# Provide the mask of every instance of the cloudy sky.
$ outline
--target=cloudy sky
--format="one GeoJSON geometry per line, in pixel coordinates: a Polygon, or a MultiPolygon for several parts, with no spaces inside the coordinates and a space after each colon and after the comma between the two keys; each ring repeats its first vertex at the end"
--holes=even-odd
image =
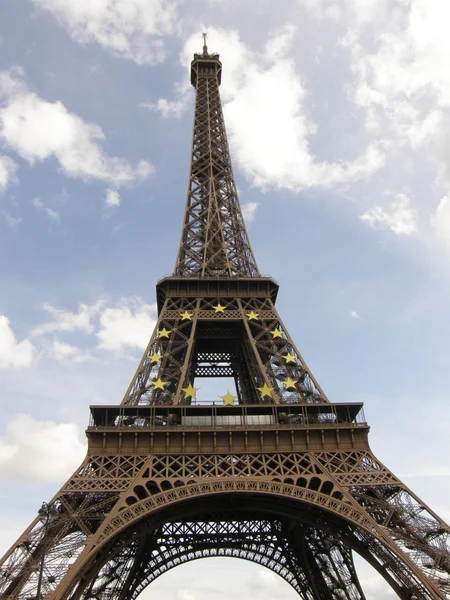
{"type": "MultiPolygon", "coordinates": [[[[0,372],[2,415],[0,430],[0,552],[4,552],[82,459],[89,404],[119,403],[155,323],[155,281],[174,268],[188,175],[193,99],[187,75],[191,54],[201,49],[201,29],[208,29],[210,50],[219,52],[223,63],[222,98],[238,188],[259,268],[280,282],[278,309],[317,379],[332,401],[364,401],[374,452],[444,518],[450,519],[449,423],[450,419],[450,72],[448,68],[450,3],[444,0],[150,0],[2,0],[0,7],[0,372]]],[[[231,560],[212,559],[181,567],[158,580],[144,595],[162,600],[202,600],[223,595],[233,599],[295,596],[285,582],[259,567],[231,560]]],[[[370,600],[390,597],[384,586],[366,567],[360,566],[370,600]]]]}

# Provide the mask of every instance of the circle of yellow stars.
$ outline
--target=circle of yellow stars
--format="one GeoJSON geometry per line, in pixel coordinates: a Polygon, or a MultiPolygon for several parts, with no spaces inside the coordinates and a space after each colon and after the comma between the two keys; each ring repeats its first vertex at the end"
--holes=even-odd
{"type": "MultiPolygon", "coordinates": [[[[262,387],[257,387],[262,399],[266,397],[273,398],[272,392],[274,388],[265,383],[262,387]]],[[[188,386],[182,389],[186,398],[195,398],[199,388],[195,388],[190,382],[188,386]]],[[[233,406],[236,397],[228,391],[225,395],[219,396],[223,401],[223,406],[233,406]]],[[[285,387],[286,390],[296,390],[297,381],[288,376],[287,379],[281,382],[285,387]]],[[[291,363],[296,365],[297,361],[296,355],[290,352],[282,356],[287,364],[291,363]]],[[[164,390],[167,383],[159,378],[151,383],[154,390],[159,389],[164,390]]],[[[270,333],[274,339],[283,339],[283,332],[279,327],[275,327],[270,333]]],[[[158,338],[168,338],[172,331],[165,328],[158,330],[158,338]]],[[[192,321],[193,313],[186,310],[180,313],[180,319],[192,321]]],[[[154,352],[150,357],[150,363],[160,364],[162,356],[154,352]]],[[[252,310],[246,313],[246,315],[249,321],[259,319],[259,313],[252,310]]],[[[216,313],[225,313],[226,307],[219,302],[213,308],[216,313]]]]}

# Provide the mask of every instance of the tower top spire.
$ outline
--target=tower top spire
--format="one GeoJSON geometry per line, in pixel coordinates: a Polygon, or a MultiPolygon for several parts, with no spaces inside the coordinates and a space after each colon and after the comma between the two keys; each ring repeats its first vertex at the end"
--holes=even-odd
{"type": "Polygon", "coordinates": [[[203,32],[203,53],[195,53],[191,65],[191,82],[196,90],[192,153],[186,207],[179,250],[174,275],[185,277],[213,277],[217,278],[254,277],[260,276],[247,234],[235,184],[228,145],[219,91],[222,66],[217,53],[209,53],[206,42],[207,33],[203,32]]]}
{"type": "Polygon", "coordinates": [[[191,63],[191,84],[196,88],[198,72],[206,70],[216,75],[218,86],[221,82],[221,75],[222,65],[219,58],[219,54],[215,53],[209,53],[208,50],[207,41],[208,33],[202,31],[203,43],[202,53],[194,53],[193,60],[191,63]]]}
{"type": "Polygon", "coordinates": [[[191,82],[195,89],[195,113],[190,172],[186,207],[180,244],[174,275],[185,277],[259,277],[259,273],[246,231],[232,170],[230,155],[220,99],[219,87],[221,79],[222,67],[218,54],[209,53],[206,43],[207,33],[203,32],[203,54],[194,54],[194,59],[191,64],[191,82]]]}
{"type": "Polygon", "coordinates": [[[204,44],[203,45],[203,54],[205,57],[208,53],[206,40],[208,35],[207,32],[202,32],[203,40],[204,44]]]}

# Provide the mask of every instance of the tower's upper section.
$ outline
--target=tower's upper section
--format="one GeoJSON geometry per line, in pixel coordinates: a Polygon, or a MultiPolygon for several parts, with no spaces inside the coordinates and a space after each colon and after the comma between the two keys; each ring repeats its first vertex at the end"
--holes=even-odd
{"type": "Polygon", "coordinates": [[[219,278],[242,277],[258,277],[259,273],[245,227],[233,175],[219,91],[222,65],[217,54],[209,54],[205,41],[202,54],[195,54],[191,66],[191,82],[196,91],[191,162],[186,206],[180,244],[174,275],[185,277],[214,277],[219,278]]]}
{"type": "Polygon", "coordinates": [[[211,54],[208,53],[206,42],[206,34],[204,34],[204,45],[202,54],[194,53],[194,59],[191,63],[191,83],[196,89],[197,81],[198,71],[210,69],[213,74],[214,72],[219,86],[221,82],[221,76],[222,64],[219,59],[219,55],[217,53],[211,54]]]}

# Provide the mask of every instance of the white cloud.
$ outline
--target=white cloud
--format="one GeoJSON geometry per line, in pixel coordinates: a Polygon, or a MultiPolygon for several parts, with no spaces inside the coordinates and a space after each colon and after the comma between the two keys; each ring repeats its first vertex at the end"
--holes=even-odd
{"type": "Polygon", "coordinates": [[[105,137],[99,126],[84,121],[77,115],[68,111],[61,102],[47,102],[28,89],[18,70],[0,73],[0,97],[3,101],[0,111],[0,139],[31,164],[54,156],[58,161],[62,172],[68,176],[88,180],[98,180],[120,185],[133,183],[145,179],[153,172],[153,167],[142,159],[135,168],[124,159],[106,155],[99,144],[105,137]]]}
{"type": "Polygon", "coordinates": [[[197,600],[196,596],[189,591],[189,590],[184,589],[180,589],[175,592],[175,600],[197,600]]]}
{"type": "Polygon", "coordinates": [[[379,223],[385,225],[398,235],[409,235],[415,232],[417,228],[417,211],[410,206],[410,199],[403,194],[397,194],[389,208],[384,208],[380,206],[376,206],[362,214],[359,218],[363,221],[369,223],[369,225],[374,226],[379,223]]]}
{"type": "Polygon", "coordinates": [[[104,309],[100,316],[100,329],[97,335],[99,341],[98,348],[105,350],[120,353],[127,347],[132,348],[144,349],[147,345],[156,322],[155,316],[156,312],[156,305],[145,304],[141,298],[130,298],[123,300],[119,306],[104,309]]]}
{"type": "Polygon", "coordinates": [[[149,110],[158,112],[163,119],[167,119],[172,118],[179,119],[182,115],[192,99],[191,86],[188,78],[185,77],[180,81],[174,84],[175,100],[169,100],[165,98],[160,98],[154,102],[143,102],[138,105],[142,108],[146,108],[149,110]]]}
{"type": "MultiPolygon", "coordinates": [[[[308,117],[305,104],[308,94],[291,58],[285,55],[291,45],[295,30],[292,26],[287,26],[271,36],[262,53],[256,53],[240,41],[237,32],[210,28],[211,37],[227,61],[227,72],[222,81],[222,95],[227,128],[234,161],[253,183],[261,187],[285,188],[295,190],[311,187],[327,187],[340,184],[346,184],[369,176],[380,168],[384,161],[384,153],[380,144],[372,143],[360,156],[336,163],[319,162],[312,153],[309,146],[309,138],[316,130],[316,126],[308,117]]],[[[182,55],[183,64],[188,65],[193,52],[198,51],[198,34],[194,33],[186,42],[182,55]]]]}
{"type": "Polygon", "coordinates": [[[449,244],[450,244],[450,199],[448,195],[442,197],[435,212],[430,219],[431,224],[435,231],[438,238],[449,244]]]}
{"type": "Polygon", "coordinates": [[[0,155],[0,192],[4,191],[4,190],[10,182],[15,180],[15,174],[17,167],[16,163],[8,156],[0,155]]]}
{"type": "Polygon", "coordinates": [[[126,225],[126,223],[125,222],[121,222],[113,227],[110,234],[115,235],[121,231],[126,225]]]}
{"type": "Polygon", "coordinates": [[[259,205],[259,203],[255,202],[247,202],[249,203],[242,204],[241,207],[244,218],[246,223],[251,223],[254,219],[256,215],[256,211],[259,205]]]}
{"type": "Polygon", "coordinates": [[[106,206],[113,208],[119,207],[121,201],[120,196],[117,190],[111,188],[107,188],[106,193],[105,202],[106,206]]]}
{"type": "Polygon", "coordinates": [[[352,319],[359,320],[362,318],[360,316],[356,311],[352,310],[350,312],[349,310],[349,315],[352,319]]]}
{"type": "Polygon", "coordinates": [[[52,421],[39,421],[26,414],[15,414],[8,423],[4,435],[0,437],[0,474],[3,480],[21,481],[58,482],[65,479],[79,464],[83,458],[86,450],[85,444],[81,443],[77,426],[70,423],[56,423],[52,421]]]}
{"type": "MultiPolygon", "coordinates": [[[[321,19],[341,20],[348,28],[349,24],[360,27],[368,26],[373,27],[376,22],[380,23],[389,17],[393,17],[393,8],[391,0],[298,0],[300,5],[306,9],[309,15],[317,19],[321,19]]],[[[401,5],[403,0],[401,0],[396,4],[401,5]]],[[[403,4],[407,4],[408,0],[406,0],[403,4]]]]}
{"type": "Polygon", "coordinates": [[[158,112],[164,119],[173,118],[179,119],[183,113],[187,105],[186,96],[181,97],[181,98],[171,101],[165,98],[160,98],[155,102],[150,102],[142,103],[138,106],[152,110],[158,112]]]}
{"type": "Polygon", "coordinates": [[[286,583],[279,575],[268,569],[257,566],[253,578],[248,582],[247,589],[248,587],[247,594],[242,597],[261,598],[268,597],[279,600],[286,598],[286,583]]]}
{"type": "Polygon", "coordinates": [[[103,0],[99,1],[85,0],[33,0],[38,6],[51,12],[68,31],[71,36],[80,43],[96,42],[112,53],[140,64],[156,64],[164,61],[165,51],[162,36],[169,35],[175,32],[177,25],[177,10],[178,0],[103,0]]]}
{"type": "Polygon", "coordinates": [[[95,334],[97,341],[97,349],[120,354],[127,348],[133,348],[144,349],[147,345],[156,322],[156,305],[146,303],[139,297],[122,298],[117,304],[107,306],[107,298],[102,298],[92,304],[81,303],[76,312],[44,304],[43,309],[53,317],[51,321],[38,325],[32,330],[31,335],[40,338],[47,355],[61,361],[81,362],[92,359],[91,353],[70,344],[58,338],[47,338],[48,334],[78,332],[90,335],[95,334]]]}
{"type": "Polygon", "coordinates": [[[35,347],[30,341],[26,339],[19,342],[17,341],[13,331],[10,326],[10,323],[6,316],[0,314],[0,368],[5,368],[12,367],[21,368],[28,367],[34,363],[37,358],[37,351],[35,347]]]}
{"type": "Polygon", "coordinates": [[[296,27],[290,24],[288,24],[272,35],[271,36],[265,45],[265,54],[268,61],[272,62],[272,61],[285,58],[287,52],[291,49],[296,31],[296,27]]]}
{"type": "Polygon", "coordinates": [[[7,224],[10,228],[14,228],[22,222],[22,217],[15,217],[11,215],[5,211],[1,211],[4,216],[6,220],[7,224]]]}
{"type": "Polygon", "coordinates": [[[260,569],[258,572],[258,577],[259,581],[263,584],[263,587],[270,588],[276,587],[280,583],[279,576],[267,569],[260,569]]]}
{"type": "Polygon", "coordinates": [[[72,332],[78,330],[90,333],[93,329],[92,316],[98,312],[104,300],[100,300],[92,305],[80,304],[77,312],[73,312],[53,306],[49,304],[44,304],[43,309],[52,316],[52,321],[39,325],[31,331],[31,335],[36,336],[58,331],[63,332],[72,332]]]}
{"type": "Polygon", "coordinates": [[[389,585],[379,573],[366,561],[355,552],[354,551],[353,556],[358,576],[367,600],[386,600],[398,598],[398,597],[389,585]]]}
{"type": "Polygon", "coordinates": [[[335,0],[299,0],[299,4],[303,6],[307,11],[309,15],[317,19],[329,18],[330,19],[338,19],[341,15],[342,10],[337,1],[335,0]]]}
{"type": "Polygon", "coordinates": [[[88,352],[83,352],[81,349],[74,346],[66,343],[55,337],[52,342],[50,349],[50,355],[56,360],[60,362],[72,362],[76,363],[85,362],[91,359],[91,357],[88,352]]]}
{"type": "Polygon", "coordinates": [[[58,212],[46,207],[40,198],[34,198],[32,201],[33,206],[39,211],[45,214],[51,222],[56,223],[60,222],[60,216],[58,212]]]}
{"type": "MultiPolygon", "coordinates": [[[[351,90],[351,96],[356,104],[366,109],[367,125],[373,129],[389,131],[401,141],[409,143],[414,150],[427,143],[432,157],[437,160],[446,178],[450,180],[449,136],[450,130],[448,111],[450,104],[450,73],[447,67],[450,50],[450,40],[446,26],[450,18],[450,4],[445,0],[413,0],[399,3],[394,11],[391,6],[371,15],[371,19],[385,15],[383,27],[376,27],[372,24],[373,37],[363,36],[361,30],[355,29],[341,41],[350,49],[355,80],[351,90]]],[[[357,0],[347,0],[347,4],[359,5],[357,0]]],[[[379,3],[371,2],[374,7],[379,3]]]]}

